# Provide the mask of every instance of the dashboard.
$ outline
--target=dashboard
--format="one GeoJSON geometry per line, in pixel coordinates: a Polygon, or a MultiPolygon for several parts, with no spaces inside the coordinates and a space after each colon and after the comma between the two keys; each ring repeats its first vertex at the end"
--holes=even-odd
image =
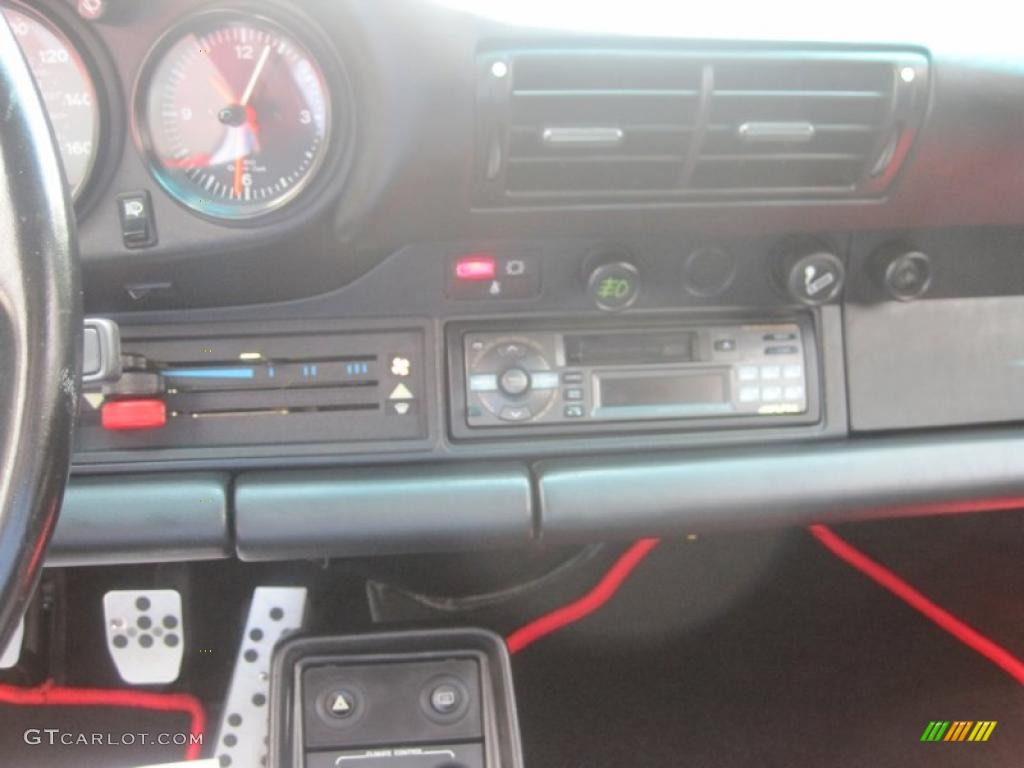
{"type": "Polygon", "coordinates": [[[643,3],[628,26],[597,14],[582,21],[529,4],[412,0],[2,0],[47,105],[77,215],[87,313],[86,358],[116,349],[115,374],[86,385],[71,485],[56,549],[72,562],[96,556],[95,521],[132,496],[149,500],[125,553],[238,553],[250,559],[449,548],[823,519],[922,513],[946,502],[1022,491],[1018,426],[1024,418],[1024,173],[1024,82],[1019,55],[897,16],[881,31],[809,21],[782,30],[708,14],[688,20],[643,3]],[[203,508],[196,492],[222,502],[203,508]]]}

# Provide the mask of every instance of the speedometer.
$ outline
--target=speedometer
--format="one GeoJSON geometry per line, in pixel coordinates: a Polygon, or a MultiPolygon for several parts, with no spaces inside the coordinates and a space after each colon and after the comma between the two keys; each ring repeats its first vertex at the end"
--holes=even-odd
{"type": "Polygon", "coordinates": [[[100,118],[95,87],[88,68],[69,38],[49,20],[22,6],[3,3],[3,12],[22,50],[42,96],[57,141],[67,180],[74,197],[83,189],[95,162],[98,146],[100,118]]]}
{"type": "Polygon", "coordinates": [[[325,77],[313,56],[297,39],[267,18],[213,11],[198,17],[159,46],[136,95],[139,138],[148,154],[153,174],[169,193],[185,205],[208,216],[225,219],[248,219],[270,212],[293,200],[312,181],[326,154],[330,128],[331,106],[325,77]]]}

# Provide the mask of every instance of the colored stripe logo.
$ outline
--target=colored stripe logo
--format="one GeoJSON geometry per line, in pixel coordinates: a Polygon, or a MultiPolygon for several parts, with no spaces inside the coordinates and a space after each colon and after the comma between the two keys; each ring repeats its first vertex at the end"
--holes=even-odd
{"type": "Polygon", "coordinates": [[[988,740],[997,725],[997,721],[931,721],[920,738],[921,742],[936,742],[940,741],[951,742],[984,742],[988,740]]]}

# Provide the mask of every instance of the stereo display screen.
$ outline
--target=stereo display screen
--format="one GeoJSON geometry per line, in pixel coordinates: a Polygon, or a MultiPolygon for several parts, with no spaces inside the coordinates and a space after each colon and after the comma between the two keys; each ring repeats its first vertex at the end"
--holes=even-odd
{"type": "Polygon", "coordinates": [[[725,404],[727,395],[725,377],[719,374],[697,375],[669,375],[622,377],[600,377],[600,403],[602,408],[641,406],[725,404]]]}

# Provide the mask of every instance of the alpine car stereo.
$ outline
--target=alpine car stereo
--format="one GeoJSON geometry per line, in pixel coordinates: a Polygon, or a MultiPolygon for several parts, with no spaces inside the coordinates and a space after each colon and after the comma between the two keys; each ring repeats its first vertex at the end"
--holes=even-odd
{"type": "Polygon", "coordinates": [[[546,328],[513,331],[467,329],[448,338],[458,348],[460,389],[454,402],[464,402],[463,423],[470,431],[515,426],[578,426],[668,423],[726,428],[769,420],[777,425],[784,416],[804,424],[817,419],[815,344],[809,320],[788,319],[768,322],[623,326],[596,329],[546,328]]]}

